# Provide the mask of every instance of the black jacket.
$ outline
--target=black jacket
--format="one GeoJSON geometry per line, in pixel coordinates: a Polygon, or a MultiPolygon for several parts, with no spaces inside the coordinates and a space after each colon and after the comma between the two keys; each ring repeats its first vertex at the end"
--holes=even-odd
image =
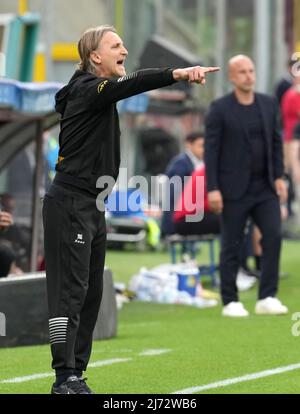
{"type": "MultiPolygon", "coordinates": [[[[247,190],[251,175],[251,149],[249,141],[249,137],[246,129],[239,119],[238,104],[234,92],[213,102],[206,119],[205,159],[207,178],[207,187],[208,191],[220,190],[224,198],[230,200],[236,200],[242,197],[247,190]]],[[[274,190],[274,179],[282,177],[284,172],[283,159],[282,139],[280,133],[280,119],[279,110],[276,98],[267,95],[256,93],[255,96],[263,119],[264,135],[266,141],[267,157],[267,170],[269,183],[274,190]]]]}
{"type": "Polygon", "coordinates": [[[77,70],[68,84],[56,94],[56,111],[62,115],[61,122],[61,130],[59,138],[60,149],[58,162],[56,166],[56,180],[72,185],[96,194],[101,190],[96,188],[96,180],[102,176],[110,176],[116,180],[118,176],[120,163],[120,133],[118,113],[116,107],[116,102],[134,95],[150,90],[170,85],[175,82],[171,69],[146,69],[128,75],[121,78],[105,79],[83,71],[77,70]]]}

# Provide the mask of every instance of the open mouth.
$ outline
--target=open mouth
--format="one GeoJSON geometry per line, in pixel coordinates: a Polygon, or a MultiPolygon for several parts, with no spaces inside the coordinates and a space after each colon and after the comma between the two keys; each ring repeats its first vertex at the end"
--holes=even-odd
{"type": "Polygon", "coordinates": [[[123,59],[121,59],[117,61],[117,65],[122,66],[124,66],[125,60],[123,59]]]}

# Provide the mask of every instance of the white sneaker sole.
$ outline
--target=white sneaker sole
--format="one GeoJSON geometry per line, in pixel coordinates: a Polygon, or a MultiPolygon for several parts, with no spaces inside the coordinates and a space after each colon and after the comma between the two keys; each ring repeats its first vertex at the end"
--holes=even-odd
{"type": "Polygon", "coordinates": [[[288,314],[288,310],[276,311],[269,310],[263,309],[257,309],[259,310],[255,310],[255,314],[258,315],[284,315],[288,314]]]}
{"type": "Polygon", "coordinates": [[[244,318],[249,316],[249,312],[248,314],[241,315],[231,314],[222,313],[222,316],[225,317],[240,318],[244,318]]]}

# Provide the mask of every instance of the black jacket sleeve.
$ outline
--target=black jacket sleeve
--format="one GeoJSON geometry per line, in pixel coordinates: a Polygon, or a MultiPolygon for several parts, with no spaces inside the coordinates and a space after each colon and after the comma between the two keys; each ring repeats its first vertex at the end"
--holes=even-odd
{"type": "Polygon", "coordinates": [[[88,84],[85,84],[86,89],[86,96],[91,106],[99,109],[126,98],[136,95],[140,93],[170,85],[175,82],[172,69],[167,68],[165,69],[148,69],[137,71],[120,78],[112,79],[106,79],[100,78],[91,80],[88,84]]]}
{"type": "Polygon", "coordinates": [[[209,192],[214,191],[219,189],[218,178],[219,157],[220,155],[221,141],[223,125],[222,117],[219,110],[216,102],[213,102],[206,117],[205,124],[206,133],[205,142],[205,161],[207,180],[207,191],[209,192]]]}
{"type": "Polygon", "coordinates": [[[283,152],[283,146],[281,132],[280,133],[281,127],[281,122],[279,106],[277,100],[278,99],[274,99],[274,107],[275,105],[274,117],[273,142],[273,159],[274,177],[275,179],[282,178],[282,177],[284,173],[283,152]]]}

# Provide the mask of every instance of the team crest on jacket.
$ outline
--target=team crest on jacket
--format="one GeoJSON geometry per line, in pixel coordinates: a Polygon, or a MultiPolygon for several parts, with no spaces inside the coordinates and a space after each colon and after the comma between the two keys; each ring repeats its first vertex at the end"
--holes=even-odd
{"type": "Polygon", "coordinates": [[[102,82],[98,85],[98,89],[97,90],[99,94],[101,93],[105,86],[108,82],[108,80],[106,80],[102,82]]]}

